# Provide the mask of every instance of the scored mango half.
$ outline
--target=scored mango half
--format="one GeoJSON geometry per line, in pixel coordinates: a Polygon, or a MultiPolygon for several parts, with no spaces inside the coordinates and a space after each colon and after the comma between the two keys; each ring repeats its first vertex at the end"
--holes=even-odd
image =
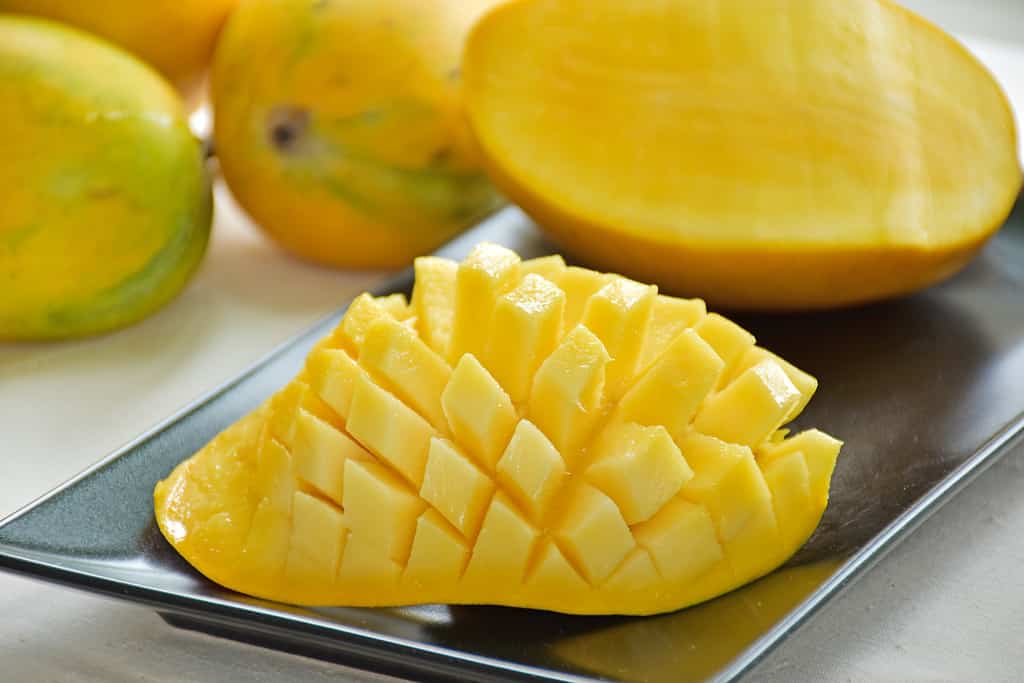
{"type": "Polygon", "coordinates": [[[254,412],[227,429],[155,487],[155,511],[161,532],[185,559],[214,582],[253,596],[299,604],[385,606],[425,603],[498,604],[586,614],[648,614],[673,610],[718,596],[767,573],[787,560],[814,531],[827,504],[830,480],[841,442],[815,429],[791,436],[782,427],[800,413],[818,386],[814,378],[755,344],[753,335],[719,315],[707,313],[703,301],[660,296],[656,288],[615,275],[567,266],[558,255],[523,261],[509,249],[485,242],[460,263],[434,257],[419,258],[411,304],[401,295],[356,298],[335,330],[314,347],[297,377],[254,412]]]}

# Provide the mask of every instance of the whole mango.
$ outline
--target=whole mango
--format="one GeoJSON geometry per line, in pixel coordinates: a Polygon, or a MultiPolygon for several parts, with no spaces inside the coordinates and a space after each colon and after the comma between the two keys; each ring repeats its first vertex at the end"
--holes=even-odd
{"type": "Polygon", "coordinates": [[[482,170],[463,110],[459,65],[463,40],[473,20],[495,0],[402,0],[310,2],[306,0],[253,0],[240,5],[225,28],[215,56],[212,80],[216,148],[224,177],[240,204],[260,226],[289,251],[314,262],[347,267],[388,267],[409,264],[414,256],[430,251],[498,205],[498,198],[482,170]]]}
{"type": "Polygon", "coordinates": [[[124,47],[157,68],[188,100],[196,101],[221,28],[238,0],[92,0],[0,0],[0,12],[22,13],[52,19],[84,29],[124,47]]]}
{"type": "Polygon", "coordinates": [[[0,15],[0,198],[0,339],[52,339],[86,335],[114,329],[140,319],[176,296],[194,271],[205,250],[211,225],[212,197],[201,148],[189,129],[179,97],[161,76],[130,54],[79,30],[45,20],[0,15]]]}

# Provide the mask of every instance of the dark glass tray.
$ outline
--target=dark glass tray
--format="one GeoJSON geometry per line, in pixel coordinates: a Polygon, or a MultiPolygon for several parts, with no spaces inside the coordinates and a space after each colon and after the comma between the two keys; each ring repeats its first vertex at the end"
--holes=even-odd
{"type": "MultiPolygon", "coordinates": [[[[1006,226],[968,270],[945,284],[904,300],[837,312],[779,316],[737,316],[764,344],[819,377],[822,387],[798,423],[818,426],[847,441],[834,477],[831,503],[814,538],[783,568],[753,584],[705,604],[671,614],[647,618],[579,617],[510,608],[429,606],[403,609],[304,609],[258,601],[223,590],[199,576],[163,541],[152,520],[151,492],[154,483],[230,423],[254,407],[295,373],[311,345],[339,320],[337,313],[271,354],[252,369],[54,491],[0,522],[0,568],[155,607],[169,623],[421,680],[457,677],[479,680],[582,680],[675,681],[736,678],[798,627],[953,494],[1012,446],[1024,431],[1024,207],[1020,204],[1006,226]]],[[[503,242],[529,257],[552,251],[519,211],[508,208],[439,252],[457,259],[483,239],[503,242]]],[[[409,291],[412,275],[407,272],[377,292],[409,291]]]]}

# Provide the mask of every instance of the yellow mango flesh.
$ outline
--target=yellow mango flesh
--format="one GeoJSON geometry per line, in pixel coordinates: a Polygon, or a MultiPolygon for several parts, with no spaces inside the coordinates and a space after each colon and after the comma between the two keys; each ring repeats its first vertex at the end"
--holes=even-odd
{"type": "Polygon", "coordinates": [[[947,277],[962,267],[1006,218],[1021,186],[1014,119],[1005,95],[984,67],[950,36],[888,0],[828,0],[741,2],[726,0],[594,0],[522,0],[501,5],[484,16],[468,37],[464,61],[467,111],[496,184],[580,260],[728,308],[801,309],[853,304],[909,292],[947,277]]]}
{"type": "Polygon", "coordinates": [[[283,247],[307,260],[342,267],[396,267],[436,248],[498,206],[498,197],[481,167],[462,104],[460,58],[464,37],[473,20],[496,0],[383,0],[371,2],[309,2],[305,0],[252,0],[241,4],[226,24],[215,55],[211,86],[216,146],[223,174],[235,198],[260,227],[283,247]]]}
{"type": "Polygon", "coordinates": [[[785,562],[812,534],[828,502],[828,486],[841,443],[816,429],[783,439],[779,432],[817,388],[813,378],[756,345],[751,335],[722,317],[707,314],[703,302],[672,299],[626,278],[565,267],[559,259],[523,261],[504,247],[482,243],[461,264],[429,257],[419,261],[412,301],[356,298],[336,330],[315,346],[298,378],[174,470],[155,490],[156,518],[165,537],[198,570],[218,583],[250,595],[301,604],[375,606],[433,603],[498,604],[586,614],[646,614],[673,610],[712,598],[757,578],[785,562]]]}
{"type": "Polygon", "coordinates": [[[73,25],[117,44],[135,54],[156,68],[191,102],[198,102],[201,88],[221,28],[238,0],[107,0],[0,0],[0,12],[31,14],[73,25]]]}
{"type": "Polygon", "coordinates": [[[0,171],[0,339],[52,339],[99,333],[135,322],[168,302],[185,285],[205,253],[212,217],[212,196],[200,147],[191,133],[177,94],[151,69],[123,51],[82,32],[49,21],[0,14],[0,149],[4,150],[0,171]]]}

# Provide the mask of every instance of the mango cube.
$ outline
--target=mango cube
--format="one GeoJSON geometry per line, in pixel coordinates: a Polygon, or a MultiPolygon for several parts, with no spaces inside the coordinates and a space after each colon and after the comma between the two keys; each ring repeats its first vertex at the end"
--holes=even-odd
{"type": "Polygon", "coordinates": [[[339,505],[342,501],[345,462],[349,459],[368,460],[373,458],[368,452],[346,434],[303,409],[299,409],[296,421],[296,431],[293,455],[296,475],[339,505]]]}
{"type": "Polygon", "coordinates": [[[648,551],[662,579],[668,582],[677,582],[690,580],[710,569],[723,558],[723,552],[718,540],[711,516],[703,506],[675,497],[650,520],[633,528],[638,543],[648,551]]]}
{"type": "Polygon", "coordinates": [[[345,350],[322,348],[313,350],[308,358],[306,366],[311,390],[340,417],[347,418],[356,381],[365,372],[345,350]]]}
{"type": "Polygon", "coordinates": [[[365,377],[360,377],[356,384],[346,425],[347,431],[369,450],[388,463],[417,487],[421,484],[430,440],[436,433],[427,421],[409,407],[365,377]]]}
{"type": "Polygon", "coordinates": [[[562,454],[573,454],[581,442],[588,437],[600,416],[604,397],[605,369],[610,357],[600,340],[584,326],[580,325],[563,338],[558,348],[544,361],[536,374],[528,404],[528,416],[547,436],[562,454]]]}
{"type": "Polygon", "coordinates": [[[684,330],[691,328],[707,315],[706,303],[700,299],[683,299],[659,294],[654,301],[647,332],[641,352],[640,368],[645,368],[667,349],[684,330]]]}
{"type": "Polygon", "coordinates": [[[298,490],[294,495],[290,549],[286,560],[285,571],[290,580],[320,582],[333,582],[338,569],[347,533],[341,511],[336,507],[298,490]]]}
{"type": "Polygon", "coordinates": [[[514,252],[498,245],[485,243],[477,246],[459,266],[456,279],[455,308],[449,357],[454,365],[466,354],[472,354],[478,358],[483,358],[491,327],[495,304],[498,298],[516,285],[520,274],[519,268],[520,258],[514,252]]]}
{"type": "Polygon", "coordinates": [[[444,360],[421,340],[413,330],[390,318],[383,318],[375,321],[367,327],[360,353],[360,364],[374,376],[381,379],[404,402],[413,408],[436,428],[445,430],[446,422],[441,403],[441,395],[448,383],[452,371],[444,360]]]}
{"type": "Polygon", "coordinates": [[[472,355],[465,355],[458,364],[441,396],[442,406],[449,426],[456,439],[467,445],[469,451],[481,464],[487,472],[493,472],[495,465],[510,437],[515,426],[517,415],[510,399],[501,386],[472,355]]]}
{"type": "Polygon", "coordinates": [[[562,457],[554,446],[535,425],[525,419],[519,422],[507,447],[496,467],[497,482],[526,509],[531,518],[537,521],[541,520],[554,497],[564,482],[567,471],[562,457]]]}
{"type": "Polygon", "coordinates": [[[475,538],[495,488],[492,482],[468,457],[463,454],[449,441],[433,438],[431,442],[420,496],[436,510],[466,538],[475,538]]]}
{"type": "Polygon", "coordinates": [[[520,273],[524,280],[528,274],[533,274],[538,275],[553,283],[559,282],[566,270],[566,265],[562,256],[555,254],[522,261],[520,267],[520,273]]]}
{"type": "Polygon", "coordinates": [[[694,474],[664,426],[645,427],[634,423],[612,423],[596,444],[596,461],[588,467],[584,475],[587,480],[614,500],[627,523],[631,525],[648,520],[672,498],[694,474]]]}
{"type": "Polygon", "coordinates": [[[478,582],[498,581],[509,586],[517,586],[524,578],[529,558],[540,533],[518,512],[514,503],[503,493],[498,492],[491,502],[476,540],[465,574],[467,580],[478,582]]]}
{"type": "Polygon", "coordinates": [[[349,460],[346,464],[345,478],[347,482],[343,504],[347,526],[351,531],[353,539],[380,549],[381,554],[400,565],[404,563],[411,548],[417,518],[426,506],[422,499],[407,487],[404,481],[380,463],[349,460]]]}
{"type": "Polygon", "coordinates": [[[445,520],[437,510],[427,509],[418,519],[408,562],[405,567],[404,578],[421,584],[454,583],[461,575],[469,556],[469,549],[464,539],[445,520]]]}
{"type": "Polygon", "coordinates": [[[416,319],[416,325],[419,336],[431,349],[447,359],[451,337],[455,305],[456,278],[459,264],[451,260],[430,256],[416,258],[414,265],[416,286],[413,292],[411,307],[416,319]]]}
{"type": "Polygon", "coordinates": [[[713,348],[724,364],[724,371],[720,379],[719,386],[731,375],[732,369],[746,352],[754,346],[756,340],[754,336],[735,323],[715,313],[707,315],[694,326],[694,330],[713,348]]]}
{"type": "Polygon", "coordinates": [[[716,383],[724,367],[723,362],[709,345],[692,330],[686,330],[676,337],[653,364],[649,366],[622,398],[617,407],[617,419],[624,421],[634,422],[644,425],[663,425],[674,438],[679,438],[688,428],[694,416],[716,383]]]}
{"type": "Polygon", "coordinates": [[[561,525],[556,534],[568,557],[591,583],[600,583],[615,569],[636,544],[634,538],[614,501],[602,492],[583,482],[572,492],[568,508],[561,525]]]}
{"type": "Polygon", "coordinates": [[[583,312],[582,323],[598,337],[611,357],[606,369],[607,394],[617,398],[633,378],[636,372],[652,309],[657,293],[657,287],[645,285],[617,276],[590,297],[583,312]]]}
{"type": "Polygon", "coordinates": [[[487,367],[516,404],[522,404],[528,397],[533,378],[541,363],[558,346],[565,303],[565,294],[551,282],[538,275],[528,274],[516,288],[499,298],[494,313],[494,321],[487,349],[487,367]]]}
{"type": "Polygon", "coordinates": [[[566,330],[570,330],[580,323],[589,300],[600,289],[613,279],[613,275],[577,267],[569,266],[561,273],[556,283],[566,293],[566,304],[564,324],[566,330]]]}
{"type": "Polygon", "coordinates": [[[401,295],[356,298],[335,331],[314,346],[296,379],[177,468],[154,492],[155,515],[165,538],[191,563],[216,582],[259,597],[300,603],[369,606],[427,603],[503,604],[578,613],[651,614],[701,602],[743,584],[782,564],[812,534],[827,504],[829,482],[842,443],[814,429],[790,437],[784,425],[799,413],[816,389],[815,379],[755,344],[753,335],[694,301],[658,295],[655,287],[565,264],[557,255],[524,261],[502,246],[483,244],[461,263],[433,257],[418,258],[411,304],[401,295]]]}
{"type": "Polygon", "coordinates": [[[707,399],[694,421],[694,426],[698,431],[731,442],[754,447],[764,441],[782,424],[800,399],[800,393],[777,362],[767,359],[747,370],[725,388],[707,399]]]}

